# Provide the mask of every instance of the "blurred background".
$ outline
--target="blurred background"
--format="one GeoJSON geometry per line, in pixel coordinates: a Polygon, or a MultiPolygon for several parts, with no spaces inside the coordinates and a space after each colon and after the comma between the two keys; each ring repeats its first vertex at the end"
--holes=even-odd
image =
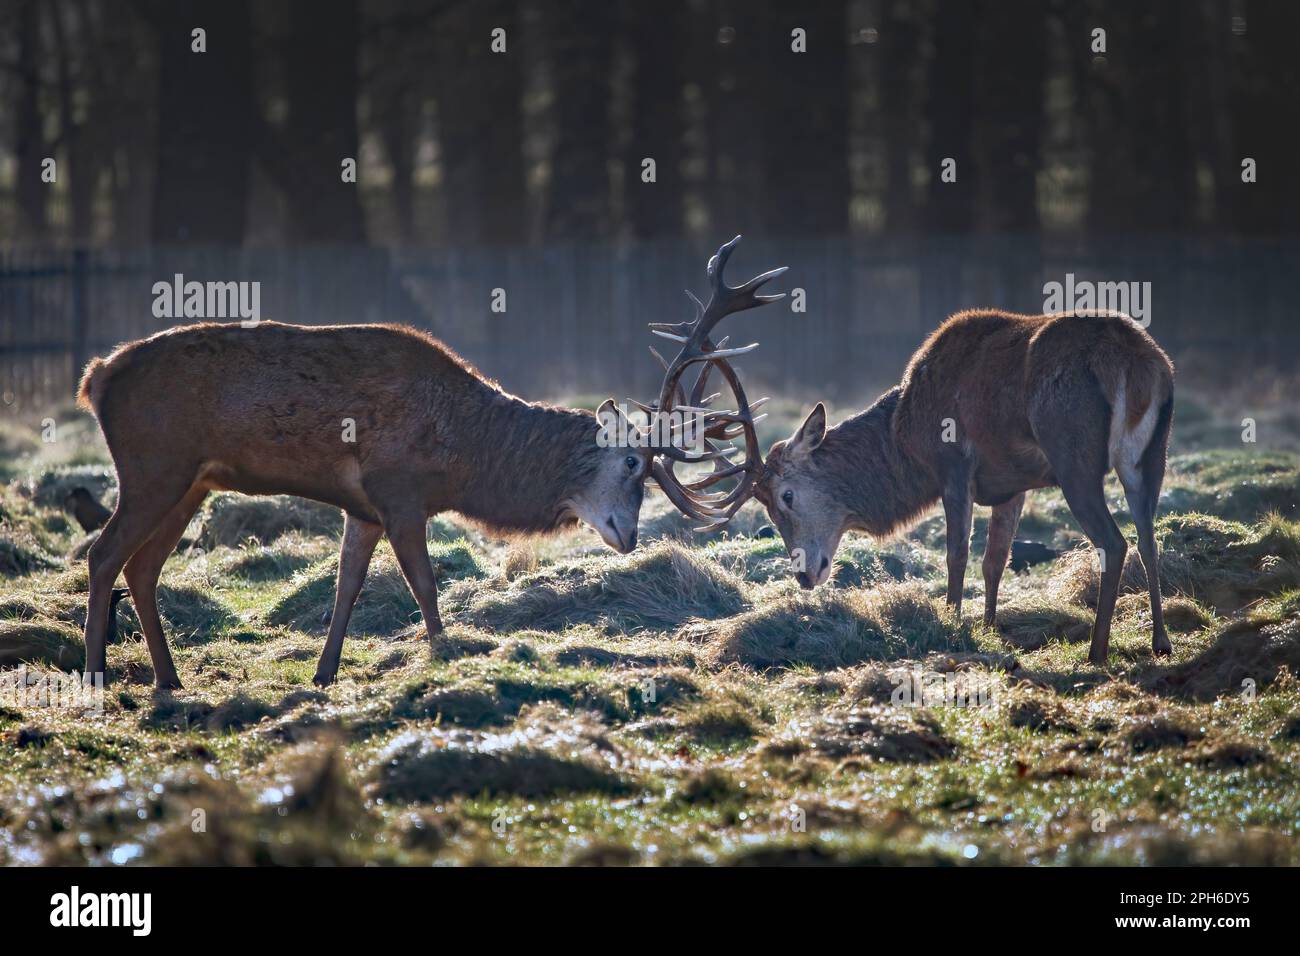
{"type": "Polygon", "coordinates": [[[152,314],[152,284],[181,272],[188,281],[260,281],[262,318],[301,323],[396,321],[428,328],[509,389],[532,398],[650,394],[658,383],[644,323],[690,317],[683,286],[703,292],[705,260],[723,240],[744,233],[730,279],[789,264],[785,287],[804,289],[805,313],[783,304],[729,320],[726,333],[764,346],[741,364],[747,381],[781,396],[861,404],[898,377],[909,354],[950,311],[978,305],[1041,312],[1044,282],[1064,279],[1151,282],[1150,327],[1193,389],[1249,388],[1259,402],[1290,397],[1296,361],[1300,127],[1300,3],[1286,0],[372,0],[0,0],[0,392],[6,414],[28,417],[70,400],[81,365],[120,342],[173,324],[152,314]],[[356,159],[356,183],[341,181],[343,159],[356,159]],[[205,30],[206,53],[191,52],[193,28],[205,30]],[[940,179],[942,160],[956,160],[956,182],[940,179]],[[1243,159],[1254,159],[1258,181],[1242,182],[1243,159]],[[791,52],[794,29],[805,30],[806,53],[791,52]],[[493,289],[505,289],[505,312],[492,312],[493,289]],[[505,30],[505,53],[490,50],[495,29],[505,30]],[[45,159],[55,159],[55,182],[42,181],[45,159]]]}

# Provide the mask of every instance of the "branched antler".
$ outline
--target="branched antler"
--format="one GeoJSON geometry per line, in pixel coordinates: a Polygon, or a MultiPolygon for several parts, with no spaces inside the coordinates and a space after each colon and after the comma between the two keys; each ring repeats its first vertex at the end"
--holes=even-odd
{"type": "Polygon", "coordinates": [[[665,376],[658,399],[651,406],[633,402],[654,419],[657,414],[674,412],[702,417],[703,451],[690,452],[673,441],[661,446],[652,467],[652,475],[676,507],[692,519],[711,522],[704,530],[712,530],[727,523],[751,495],[753,485],[762,474],[763,462],[754,425],[765,416],[753,414],[768,398],[749,403],[730,359],[754,351],[759,343],[727,348],[728,337],[715,345],[709,334],[726,315],[782,299],[786,293],[760,294],[758,290],[767,282],[787,271],[786,266],[771,270],[733,288],[722,279],[726,263],[742,237],[737,236],[711,257],[707,268],[712,293],[706,306],[688,289],[687,293],[697,309],[694,321],[675,323],[651,323],[653,334],[682,344],[680,350],[670,363],[652,347],[651,351],[665,368],[665,376]],[[711,370],[716,367],[737,401],[736,410],[718,411],[709,406],[721,393],[704,396],[711,370]],[[676,462],[711,461],[715,464],[711,474],[685,485],[673,472],[676,462]],[[717,443],[744,436],[745,456],[741,463],[733,463],[729,456],[739,449],[717,443]],[[697,363],[703,365],[688,396],[680,381],[687,369],[697,363]],[[735,476],[740,479],[731,492],[706,494],[704,490],[735,476]]]}

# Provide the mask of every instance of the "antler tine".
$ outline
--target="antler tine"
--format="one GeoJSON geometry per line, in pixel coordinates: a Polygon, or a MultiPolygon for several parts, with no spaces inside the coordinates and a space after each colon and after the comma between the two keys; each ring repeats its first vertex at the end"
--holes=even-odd
{"type": "Polygon", "coordinates": [[[703,308],[697,320],[697,332],[702,329],[705,336],[726,315],[784,298],[785,293],[758,295],[757,290],[771,280],[788,271],[788,267],[780,267],[761,274],[736,287],[727,285],[723,276],[726,264],[741,238],[738,234],[729,242],[724,244],[709,261],[707,272],[711,282],[712,293],[708,305],[703,308]]]}
{"type": "MultiPolygon", "coordinates": [[[[741,238],[737,236],[720,247],[707,266],[711,292],[707,305],[687,289],[696,314],[691,322],[650,324],[653,334],[682,344],[678,353],[669,363],[653,347],[651,351],[666,371],[658,400],[651,406],[634,403],[643,410],[664,413],[677,410],[690,414],[704,414],[703,451],[689,452],[671,442],[660,450],[650,472],[674,504],[690,517],[711,522],[710,529],[724,525],[746,501],[764,466],[756,435],[754,410],[764,399],[750,406],[730,359],[754,351],[758,343],[737,347],[726,347],[728,336],[715,346],[709,335],[724,316],[784,298],[785,293],[765,294],[758,292],[766,283],[788,271],[783,267],[767,271],[733,288],[724,279],[725,266],[741,238]],[[737,402],[736,411],[704,412],[716,396],[704,397],[709,377],[715,365],[728,384],[737,402]],[[690,484],[683,484],[673,472],[677,461],[692,463],[713,460],[713,471],[690,484]],[[713,440],[744,435],[745,459],[736,464],[728,457],[735,448],[720,449],[713,440]],[[730,493],[702,494],[703,490],[736,475],[742,478],[730,493]],[[687,367],[701,365],[688,399],[681,381],[687,367]]],[[[685,429],[675,429],[674,438],[685,429]]]]}
{"type": "Polygon", "coordinates": [[[703,521],[716,521],[719,515],[696,501],[692,495],[686,491],[667,465],[656,458],[651,464],[651,473],[661,488],[676,507],[690,518],[703,521]]]}
{"type": "MultiPolygon", "coordinates": [[[[653,346],[649,346],[649,350],[664,368],[666,375],[672,373],[669,364],[657,350],[653,346]]],[[[685,395],[684,391],[678,383],[674,391],[674,400],[676,404],[681,404],[685,402],[685,395]]],[[[638,403],[638,407],[645,408],[638,403]]]]}

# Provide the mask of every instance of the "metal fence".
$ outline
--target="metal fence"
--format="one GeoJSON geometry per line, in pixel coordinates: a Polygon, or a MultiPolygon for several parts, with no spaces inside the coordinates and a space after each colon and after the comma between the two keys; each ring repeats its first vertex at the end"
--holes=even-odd
{"type": "MultiPolygon", "coordinates": [[[[0,389],[7,412],[25,414],[70,401],[83,363],[117,344],[192,319],[155,317],[153,284],[174,280],[259,282],[262,319],[311,324],[390,321],[427,328],[512,391],[534,398],[583,394],[646,395],[659,383],[645,323],[685,319],[692,314],[682,288],[706,292],[704,266],[713,249],[684,240],[619,244],[572,244],[500,249],[384,249],[371,247],[63,249],[0,250],[0,389]]],[[[1038,313],[1044,306],[1043,284],[1073,274],[1077,280],[1150,282],[1151,332],[1176,358],[1192,349],[1233,357],[1235,370],[1293,366],[1300,351],[1300,328],[1292,285],[1300,257],[1300,241],[1152,239],[1087,244],[1020,237],[915,240],[745,240],[733,258],[728,277],[733,283],[778,264],[791,269],[774,287],[803,290],[804,312],[794,312],[789,301],[726,320],[733,342],[761,341],[762,349],[740,361],[747,380],[776,394],[858,400],[896,379],[911,352],[945,315],[962,308],[990,306],[1038,313]]]]}

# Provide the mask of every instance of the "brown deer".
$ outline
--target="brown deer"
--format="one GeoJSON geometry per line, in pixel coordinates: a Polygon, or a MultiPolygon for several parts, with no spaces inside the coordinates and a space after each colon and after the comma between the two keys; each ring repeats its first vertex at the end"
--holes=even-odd
{"type": "Polygon", "coordinates": [[[1107,659],[1110,626],[1126,551],[1125,540],[1107,508],[1103,490],[1105,475],[1115,469],[1126,493],[1149,586],[1154,653],[1172,652],[1163,621],[1154,519],[1165,470],[1173,404],[1173,367],[1155,341],[1129,317],[1119,314],[1018,315],[982,310],[959,313],[942,324],[913,355],[901,382],[867,410],[828,430],[820,402],[789,439],[774,443],[764,463],[750,427],[745,428],[747,449],[741,486],[730,497],[690,497],[693,512],[726,523],[751,495],[762,502],[796,564],[800,585],[811,589],[826,580],[841,536],[850,529],[886,536],[942,500],[947,528],[948,603],[960,613],[974,503],[992,506],[983,565],[986,624],[995,622],[998,589],[1028,490],[1059,485],[1071,510],[1099,554],[1102,572],[1089,660],[1101,666],[1107,659]]]}
{"type": "MultiPolygon", "coordinates": [[[[105,670],[105,634],[112,585],[124,570],[160,687],[180,687],[157,611],[156,588],[161,568],[209,490],[296,495],[338,506],[346,512],[333,614],[314,681],[324,686],[335,679],[347,624],[377,542],[386,533],[421,611],[430,641],[441,631],[434,574],[426,548],[426,519],[449,509],[502,533],[546,533],[583,521],[619,553],[632,551],[652,450],[598,445],[596,416],[589,412],[527,402],[507,393],[435,339],[411,328],[384,325],[305,327],[266,322],[248,329],[237,324],[201,324],[175,328],[129,344],[88,364],[78,398],[98,419],[118,473],[118,506],[89,553],[89,601],[85,634],[87,673],[105,670]]],[[[601,414],[618,412],[611,400],[600,407],[601,414]]]]}
{"type": "MultiPolygon", "coordinates": [[[[156,590],[161,569],[208,492],[218,488],[252,494],[291,494],[338,506],[346,512],[334,606],[315,681],[324,686],[335,679],[350,615],[380,536],[387,535],[421,611],[430,642],[441,630],[435,579],[426,548],[427,518],[451,510],[501,534],[544,534],[584,522],[621,554],[634,550],[645,479],[651,476],[678,506],[704,519],[672,472],[672,461],[724,460],[713,439],[730,432],[735,422],[709,418],[703,455],[678,446],[624,445],[600,440],[612,428],[637,429],[610,399],[594,413],[525,401],[503,391],[439,341],[409,327],[381,325],[307,327],[265,322],[248,329],[236,323],[181,326],[120,347],[106,359],[93,359],[80,382],[79,403],[96,414],[117,470],[119,489],[117,507],[89,553],[89,595],[85,636],[87,674],[105,671],[105,639],[113,583],[124,572],[161,689],[181,687],[157,613],[156,590]]],[[[751,294],[778,270],[756,278],[725,304],[728,313],[780,297],[751,294]]],[[[749,350],[720,350],[690,359],[708,366],[749,350]]]]}

